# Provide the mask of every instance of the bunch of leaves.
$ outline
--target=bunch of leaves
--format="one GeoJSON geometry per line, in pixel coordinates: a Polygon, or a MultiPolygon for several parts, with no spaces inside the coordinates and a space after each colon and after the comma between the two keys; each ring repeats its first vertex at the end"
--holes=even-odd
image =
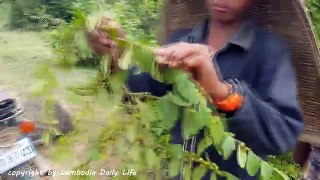
{"type": "Polygon", "coordinates": [[[90,66],[97,66],[100,62],[100,56],[93,54],[91,50],[88,45],[86,35],[86,31],[84,27],[85,25],[84,19],[86,15],[84,11],[82,10],[83,6],[78,6],[74,8],[73,17],[70,23],[63,24],[58,28],[50,32],[50,38],[49,40],[57,55],[58,60],[57,63],[68,66],[75,65],[80,62],[84,62],[88,61],[90,66]]]}
{"type": "Polygon", "coordinates": [[[301,169],[299,165],[293,162],[293,156],[292,152],[288,152],[288,153],[281,155],[277,156],[273,156],[269,157],[268,161],[275,167],[282,171],[282,172],[290,177],[290,179],[297,179],[300,177],[299,172],[301,172],[301,169]]]}
{"type": "Polygon", "coordinates": [[[307,0],[306,2],[308,9],[310,15],[317,34],[318,38],[320,38],[320,1],[318,0],[307,0]]]}
{"type": "MultiPolygon", "coordinates": [[[[139,172],[135,179],[147,179],[151,176],[159,179],[165,176],[175,177],[182,171],[184,179],[201,179],[209,169],[213,180],[218,176],[230,179],[237,179],[232,174],[222,171],[218,165],[208,159],[203,159],[205,152],[207,148],[215,148],[224,159],[229,159],[231,155],[236,154],[239,166],[247,170],[250,176],[258,175],[263,179],[287,179],[287,176],[264,161],[243,143],[235,139],[233,134],[225,131],[224,119],[219,116],[214,108],[209,108],[207,100],[199,90],[198,84],[190,79],[190,75],[181,71],[172,69],[159,70],[153,54],[154,44],[130,37],[121,40],[119,30],[111,26],[100,26],[124,51],[121,58],[117,60],[120,70],[115,72],[109,70],[114,57],[106,56],[102,58],[100,70],[96,80],[87,87],[73,88],[73,92],[83,96],[93,96],[95,103],[107,110],[105,127],[97,138],[93,140],[88,161],[92,162],[104,160],[112,155],[119,158],[121,167],[126,169],[133,167],[139,172]],[[131,66],[137,66],[141,73],[147,72],[151,74],[153,78],[161,82],[172,85],[173,90],[162,97],[156,97],[148,93],[130,93],[125,87],[129,71],[131,66]],[[186,140],[191,138],[203,131],[204,137],[198,145],[196,153],[186,152],[181,145],[170,143],[172,129],[178,123],[178,119],[181,119],[182,138],[186,140]],[[191,169],[193,163],[199,164],[191,169]]],[[[85,28],[90,32],[95,26],[101,17],[82,14],[77,20],[77,28],[69,30],[73,31],[85,28]]],[[[64,64],[70,66],[74,62],[66,57],[64,64]]]]}
{"type": "Polygon", "coordinates": [[[135,1],[124,0],[118,1],[100,1],[102,2],[94,1],[82,1],[78,0],[77,2],[72,4],[72,16],[71,21],[64,24],[52,32],[50,41],[52,45],[59,54],[59,60],[63,62],[66,59],[72,60],[72,64],[75,64],[86,67],[98,67],[102,57],[91,52],[91,50],[88,46],[85,36],[83,36],[86,32],[79,23],[81,20],[88,12],[97,11],[97,14],[104,14],[96,8],[100,7],[104,9],[108,16],[112,16],[116,18],[118,22],[120,22],[125,32],[133,38],[142,41],[152,42],[154,45],[156,42],[156,25],[159,24],[159,11],[162,7],[162,1],[141,1],[143,0],[135,1]],[[65,52],[69,52],[68,56],[64,56],[65,52]],[[117,14],[116,16],[111,14],[117,14]]]}

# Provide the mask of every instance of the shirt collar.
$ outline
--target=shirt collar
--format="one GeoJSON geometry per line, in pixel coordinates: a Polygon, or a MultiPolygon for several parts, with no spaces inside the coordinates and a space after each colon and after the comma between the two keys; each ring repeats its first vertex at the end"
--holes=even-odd
{"type": "MultiPolygon", "coordinates": [[[[242,47],[245,51],[249,50],[255,38],[255,27],[254,23],[250,20],[246,20],[248,21],[244,22],[239,31],[231,38],[228,41],[229,44],[233,44],[242,47]]],[[[209,31],[209,18],[206,18],[206,19],[193,28],[191,32],[188,36],[188,40],[190,41],[190,40],[194,43],[202,43],[205,41],[209,31]]]]}

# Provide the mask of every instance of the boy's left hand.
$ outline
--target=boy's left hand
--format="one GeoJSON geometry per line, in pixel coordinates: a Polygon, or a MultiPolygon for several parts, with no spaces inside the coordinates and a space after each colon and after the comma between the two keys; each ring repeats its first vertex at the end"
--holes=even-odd
{"type": "Polygon", "coordinates": [[[172,68],[179,68],[184,70],[192,74],[193,78],[211,95],[216,99],[223,99],[228,95],[229,91],[229,87],[219,79],[218,75],[213,65],[209,47],[205,45],[199,44],[181,43],[177,43],[172,45],[155,50],[156,59],[159,64],[163,64],[167,65],[172,68]]]}

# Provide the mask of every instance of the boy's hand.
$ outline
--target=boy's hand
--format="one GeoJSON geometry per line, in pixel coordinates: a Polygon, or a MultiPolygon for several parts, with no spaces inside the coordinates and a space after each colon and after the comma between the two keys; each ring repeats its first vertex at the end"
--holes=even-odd
{"type": "Polygon", "coordinates": [[[167,65],[172,68],[181,68],[186,71],[190,73],[195,77],[198,77],[195,79],[202,78],[198,76],[201,75],[203,71],[205,71],[210,70],[215,71],[215,70],[211,61],[209,49],[207,46],[198,44],[182,43],[175,43],[177,44],[173,44],[166,47],[160,48],[155,50],[155,54],[157,58],[157,63],[167,65]],[[210,67],[212,68],[207,68],[210,67]]]}
{"type": "Polygon", "coordinates": [[[220,100],[226,98],[229,94],[230,89],[229,85],[225,84],[220,80],[212,62],[211,54],[208,46],[199,44],[182,43],[179,43],[155,50],[156,59],[159,64],[165,64],[172,68],[181,68],[186,71],[192,74],[195,80],[204,88],[206,92],[213,96],[214,99],[220,100]]]}
{"type": "Polygon", "coordinates": [[[101,55],[109,54],[112,51],[110,50],[115,48],[115,42],[114,42],[108,38],[108,34],[100,30],[96,30],[92,32],[89,32],[88,35],[88,39],[90,46],[94,51],[95,52],[101,55]]]}
{"type": "Polygon", "coordinates": [[[88,32],[88,41],[92,49],[97,53],[103,55],[110,54],[114,52],[112,51],[118,51],[117,47],[115,42],[111,40],[110,36],[106,32],[101,29],[102,26],[104,26],[112,28],[117,28],[120,33],[123,39],[125,36],[120,26],[116,23],[110,19],[106,18],[105,18],[101,20],[100,24],[97,24],[95,30],[91,32],[88,32]]]}

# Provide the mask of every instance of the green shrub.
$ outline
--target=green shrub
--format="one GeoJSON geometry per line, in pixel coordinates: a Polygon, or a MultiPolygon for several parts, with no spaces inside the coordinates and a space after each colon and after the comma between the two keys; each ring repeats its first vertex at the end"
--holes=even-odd
{"type": "Polygon", "coordinates": [[[309,13],[313,22],[313,24],[315,28],[316,33],[319,39],[320,37],[320,0],[309,0],[307,1],[307,5],[309,12],[309,13]]]}
{"type": "Polygon", "coordinates": [[[38,30],[42,28],[46,27],[46,22],[44,19],[38,18],[37,17],[41,16],[44,12],[45,11],[44,7],[41,3],[41,0],[31,0],[27,1],[23,0],[13,0],[15,1],[11,1],[11,5],[10,18],[9,26],[13,29],[20,29],[22,28],[30,30],[38,30]]]}
{"type": "Polygon", "coordinates": [[[292,152],[290,152],[285,154],[277,156],[273,156],[269,157],[268,161],[275,167],[280,170],[284,173],[290,178],[295,180],[299,178],[299,174],[301,170],[299,166],[293,162],[293,156],[292,152]]]}

